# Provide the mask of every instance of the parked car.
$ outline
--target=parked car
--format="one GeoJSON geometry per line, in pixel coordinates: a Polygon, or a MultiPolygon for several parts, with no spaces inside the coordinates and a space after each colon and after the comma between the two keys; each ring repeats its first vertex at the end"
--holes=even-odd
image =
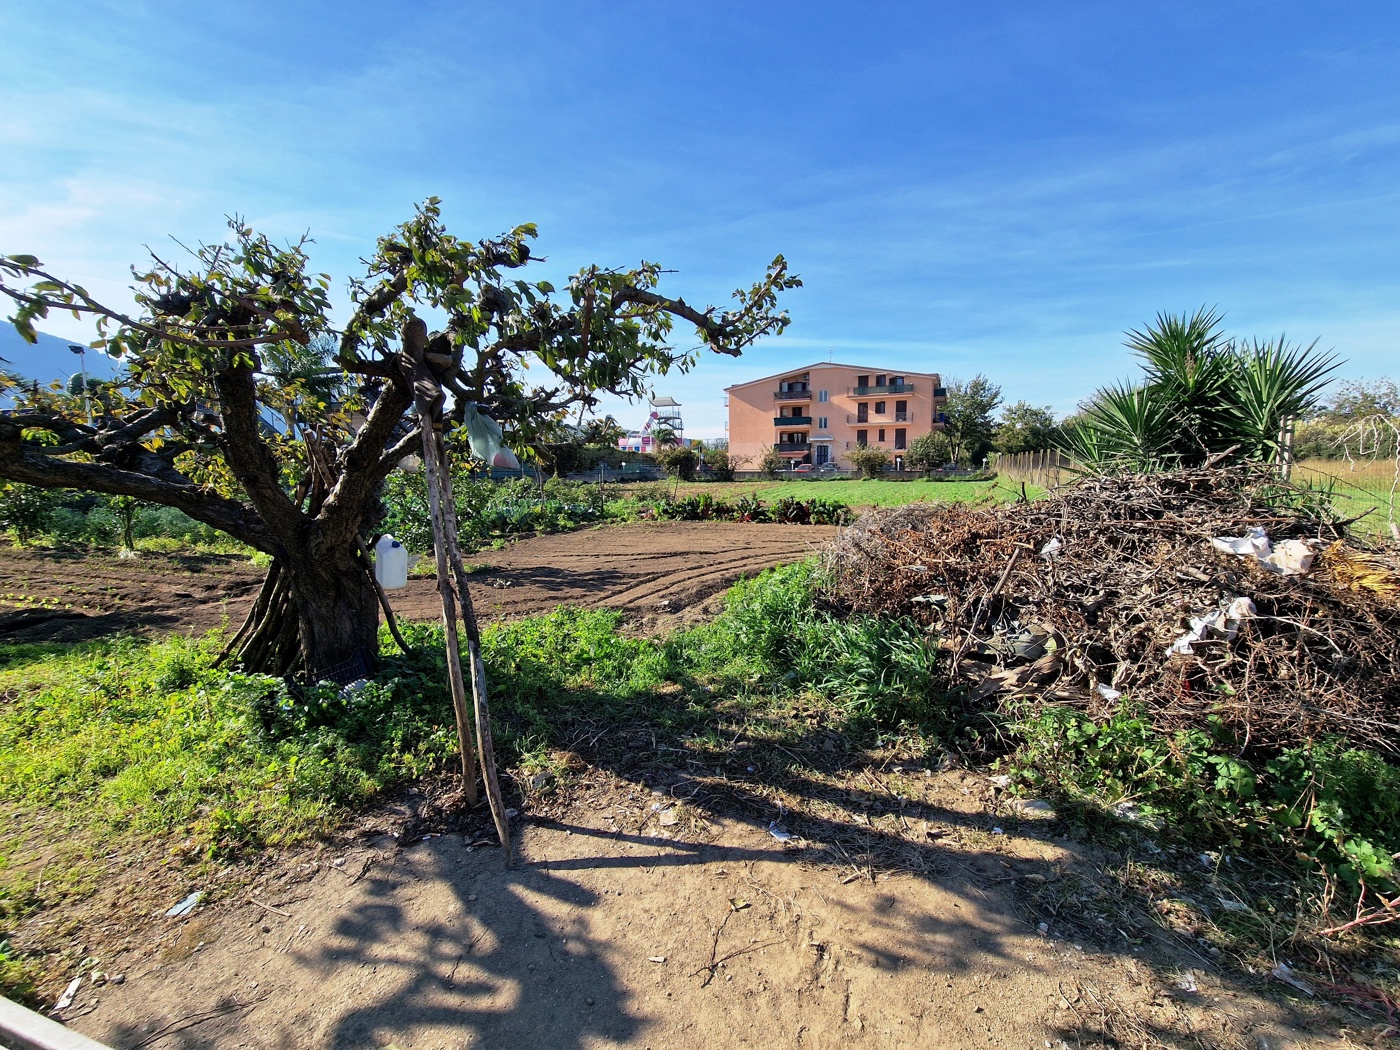
{"type": "Polygon", "coordinates": [[[815,468],[813,464],[807,463],[802,463],[796,465],[791,468],[791,473],[800,473],[804,474],[813,472],[815,468]]]}

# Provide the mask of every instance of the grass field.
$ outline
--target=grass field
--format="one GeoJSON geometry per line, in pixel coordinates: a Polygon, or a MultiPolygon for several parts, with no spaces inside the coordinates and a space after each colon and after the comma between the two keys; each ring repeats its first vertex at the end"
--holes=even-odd
{"type": "MultiPolygon", "coordinates": [[[[785,496],[804,500],[816,498],[839,501],[855,508],[899,506],[917,501],[966,502],[1008,502],[1021,496],[1020,484],[998,479],[990,481],[945,481],[831,480],[795,479],[778,481],[700,482],[679,485],[679,495],[706,494],[716,497],[756,496],[769,501],[785,496]]],[[[1026,493],[1031,499],[1043,494],[1043,489],[1027,485],[1026,493]]]]}
{"type": "Polygon", "coordinates": [[[1360,460],[1350,464],[1344,460],[1308,459],[1294,465],[1293,478],[1295,483],[1330,489],[1337,510],[1347,517],[1366,516],[1357,522],[1355,529],[1362,534],[1390,535],[1390,522],[1400,523],[1400,508],[1395,501],[1400,498],[1400,486],[1396,485],[1396,463],[1390,460],[1360,460]]]}

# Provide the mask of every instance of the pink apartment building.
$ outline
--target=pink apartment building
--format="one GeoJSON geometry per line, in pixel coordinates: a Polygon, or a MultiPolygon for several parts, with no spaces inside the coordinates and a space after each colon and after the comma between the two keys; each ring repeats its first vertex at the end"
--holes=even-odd
{"type": "Polygon", "coordinates": [[[877,371],[871,367],[821,363],[727,388],[728,436],[730,455],[742,469],[755,469],[767,449],[774,449],[793,463],[849,465],[848,452],[860,444],[887,448],[899,468],[904,451],[913,439],[942,426],[942,410],[947,398],[938,373],[877,371]]]}

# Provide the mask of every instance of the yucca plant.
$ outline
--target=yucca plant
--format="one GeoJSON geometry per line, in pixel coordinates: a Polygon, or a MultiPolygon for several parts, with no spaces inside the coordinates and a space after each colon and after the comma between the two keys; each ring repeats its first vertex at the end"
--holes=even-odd
{"type": "Polygon", "coordinates": [[[1095,469],[1157,470],[1226,458],[1279,463],[1283,455],[1283,436],[1290,421],[1310,409],[1340,363],[1332,354],[1318,353],[1316,341],[1306,347],[1289,344],[1284,337],[1268,342],[1230,340],[1220,330],[1222,315],[1204,307],[1191,316],[1161,314],[1143,330],[1127,332],[1126,345],[1142,359],[1146,375],[1139,385],[1118,384],[1100,389],[1077,422],[1067,428],[1061,448],[1077,461],[1095,469]]]}
{"type": "Polygon", "coordinates": [[[1166,469],[1180,460],[1181,455],[1176,446],[1177,418],[1171,404],[1145,387],[1119,384],[1099,391],[1080,419],[1066,430],[1061,447],[1076,461],[1090,464],[1117,463],[1127,469],[1150,471],[1166,469]]]}
{"type": "Polygon", "coordinates": [[[1283,454],[1282,440],[1286,424],[1315,406],[1319,394],[1330,381],[1329,376],[1340,364],[1333,355],[1316,353],[1317,340],[1306,347],[1289,345],[1283,336],[1276,341],[1241,345],[1236,349],[1237,367],[1231,386],[1231,433],[1254,460],[1278,462],[1283,454]]]}

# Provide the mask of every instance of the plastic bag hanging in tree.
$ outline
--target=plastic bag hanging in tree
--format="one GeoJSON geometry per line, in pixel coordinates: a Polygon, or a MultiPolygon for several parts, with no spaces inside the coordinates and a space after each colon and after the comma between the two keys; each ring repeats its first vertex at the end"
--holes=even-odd
{"type": "Polygon", "coordinates": [[[520,469],[520,463],[515,454],[504,445],[503,431],[497,422],[480,411],[475,404],[467,403],[463,405],[463,424],[467,431],[472,454],[485,462],[488,468],[520,469]]]}

